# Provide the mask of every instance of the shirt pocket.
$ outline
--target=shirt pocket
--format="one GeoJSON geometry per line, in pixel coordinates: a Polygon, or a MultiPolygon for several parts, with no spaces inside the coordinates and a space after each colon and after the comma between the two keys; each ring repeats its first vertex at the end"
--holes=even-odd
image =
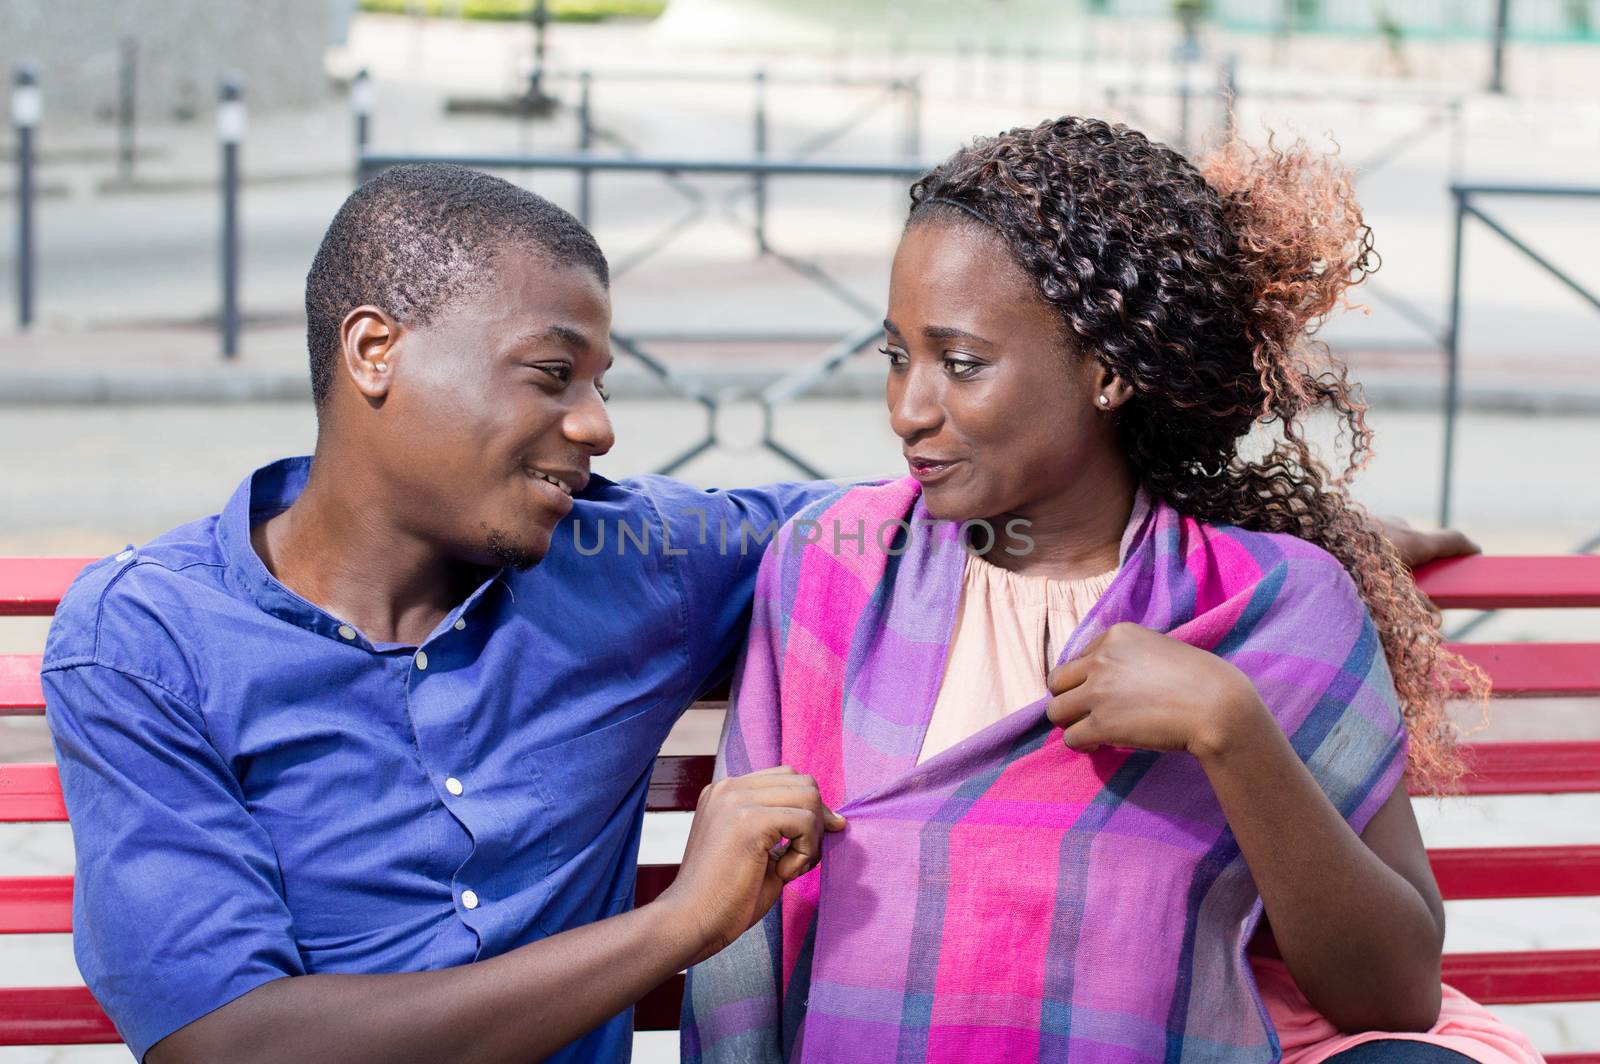
{"type": "Polygon", "coordinates": [[[616,723],[523,755],[543,814],[536,844],[540,877],[548,882],[549,892],[539,915],[539,926],[550,935],[600,919],[631,904],[644,795],[663,736],[660,725],[647,709],[616,723]]]}

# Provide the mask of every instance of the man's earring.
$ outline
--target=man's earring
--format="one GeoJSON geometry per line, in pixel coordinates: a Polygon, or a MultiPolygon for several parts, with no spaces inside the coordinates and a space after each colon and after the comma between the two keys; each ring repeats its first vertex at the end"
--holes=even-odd
{"type": "Polygon", "coordinates": [[[374,364],[375,371],[380,372],[386,372],[388,368],[387,362],[379,362],[374,364]]]}
{"type": "Polygon", "coordinates": [[[1098,398],[1099,406],[1106,407],[1110,405],[1110,399],[1106,394],[1101,394],[1098,398]]]}

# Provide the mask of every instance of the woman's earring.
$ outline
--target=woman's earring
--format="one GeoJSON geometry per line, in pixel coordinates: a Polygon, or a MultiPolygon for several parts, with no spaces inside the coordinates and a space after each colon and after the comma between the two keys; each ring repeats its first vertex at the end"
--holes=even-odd
{"type": "Polygon", "coordinates": [[[374,364],[374,367],[377,372],[384,372],[388,369],[387,362],[379,362],[374,364]]]}
{"type": "Polygon", "coordinates": [[[1098,398],[1099,406],[1106,407],[1110,405],[1110,399],[1106,394],[1101,394],[1098,398]]]}

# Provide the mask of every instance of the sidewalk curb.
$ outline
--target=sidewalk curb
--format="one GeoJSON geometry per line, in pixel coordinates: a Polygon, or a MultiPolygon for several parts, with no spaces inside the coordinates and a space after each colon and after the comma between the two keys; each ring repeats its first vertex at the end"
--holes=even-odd
{"type": "MultiPolygon", "coordinates": [[[[240,371],[203,374],[148,374],[0,375],[0,407],[43,405],[185,404],[308,401],[311,396],[309,380],[303,372],[240,371]]],[[[608,383],[612,397],[619,400],[653,400],[688,398],[694,390],[712,396],[748,396],[769,386],[785,376],[773,370],[680,369],[682,388],[642,371],[618,369],[608,383]]],[[[1463,383],[1461,395],[1463,410],[1503,413],[1561,415],[1600,414],[1600,390],[1526,389],[1463,383]]],[[[1440,409],[1443,401],[1443,384],[1377,379],[1362,382],[1367,400],[1372,407],[1415,410],[1440,409]]],[[[882,399],[884,382],[880,372],[842,371],[820,381],[798,399],[882,399]]]]}

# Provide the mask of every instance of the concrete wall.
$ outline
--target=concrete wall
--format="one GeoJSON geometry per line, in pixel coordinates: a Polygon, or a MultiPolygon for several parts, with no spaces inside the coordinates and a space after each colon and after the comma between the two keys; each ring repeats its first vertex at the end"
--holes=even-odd
{"type": "Polygon", "coordinates": [[[244,72],[252,112],[308,105],[326,97],[329,89],[322,62],[327,48],[343,35],[354,0],[5,0],[0,3],[0,63],[7,95],[14,65],[21,59],[35,60],[45,92],[46,117],[51,123],[103,120],[114,114],[119,88],[119,54],[124,39],[137,41],[136,91],[139,120],[159,122],[211,114],[220,77],[230,69],[244,72]]]}

